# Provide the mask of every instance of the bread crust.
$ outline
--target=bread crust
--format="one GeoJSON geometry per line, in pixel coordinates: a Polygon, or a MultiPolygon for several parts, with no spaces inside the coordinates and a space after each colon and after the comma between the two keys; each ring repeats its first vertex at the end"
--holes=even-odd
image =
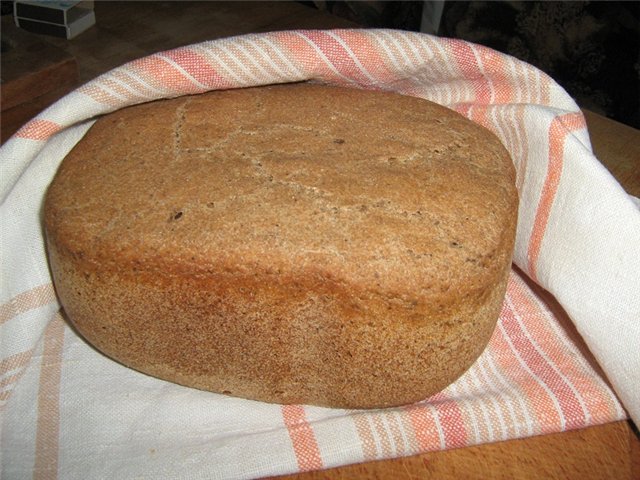
{"type": "Polygon", "coordinates": [[[44,215],[50,262],[58,296],[70,320],[85,338],[108,356],[140,371],[184,385],[268,402],[300,403],[349,408],[387,407],[420,400],[444,388],[466,371],[486,346],[501,308],[513,250],[518,203],[511,158],[495,136],[452,111],[423,100],[394,94],[307,84],[297,84],[215,92],[126,108],[99,119],[63,162],[46,196],[44,215]]]}

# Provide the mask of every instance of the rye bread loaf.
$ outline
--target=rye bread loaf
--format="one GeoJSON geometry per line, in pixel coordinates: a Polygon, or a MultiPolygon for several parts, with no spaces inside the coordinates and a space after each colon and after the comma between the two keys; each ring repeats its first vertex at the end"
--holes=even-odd
{"type": "Polygon", "coordinates": [[[445,387],[466,371],[484,349],[495,326],[504,296],[514,241],[518,202],[511,159],[495,135],[450,110],[423,100],[396,94],[306,84],[295,84],[214,92],[129,107],[100,118],[64,160],[46,195],[44,216],[50,262],[57,293],[69,320],[89,342],[107,355],[139,371],[188,386],[263,401],[354,408],[385,407],[421,400],[445,387]]]}

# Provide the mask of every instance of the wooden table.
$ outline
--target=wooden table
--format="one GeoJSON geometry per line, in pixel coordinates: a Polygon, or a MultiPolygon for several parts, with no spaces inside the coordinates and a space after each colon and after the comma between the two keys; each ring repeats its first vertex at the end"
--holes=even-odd
{"type": "MultiPolygon", "coordinates": [[[[77,62],[77,79],[82,83],[127,61],[159,51],[205,40],[246,33],[301,28],[357,27],[345,20],[297,3],[287,2],[230,2],[101,2],[95,4],[97,25],[71,41],[47,37],[38,37],[38,41],[43,41],[60,50],[63,61],[70,56],[77,62]]],[[[286,480],[321,479],[415,479],[419,478],[468,479],[480,478],[513,479],[554,478],[587,480],[607,478],[625,480],[640,478],[640,438],[631,423],[623,421],[575,431],[420,455],[387,461],[371,462],[328,470],[278,477],[286,480]]],[[[596,155],[630,193],[640,197],[640,131],[585,111],[596,155]]],[[[10,65],[11,54],[2,56],[3,77],[12,74],[4,68],[10,65]]],[[[11,36],[13,25],[3,17],[3,35],[11,36]]],[[[24,108],[24,122],[34,113],[24,108]]]]}

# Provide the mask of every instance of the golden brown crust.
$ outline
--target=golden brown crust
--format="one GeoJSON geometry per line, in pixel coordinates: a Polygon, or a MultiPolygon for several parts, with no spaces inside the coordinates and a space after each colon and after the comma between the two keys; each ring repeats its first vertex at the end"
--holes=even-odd
{"type": "Polygon", "coordinates": [[[407,403],[437,392],[464,372],[482,351],[495,325],[503,297],[513,248],[517,205],[513,168],[507,152],[492,134],[451,111],[425,101],[393,94],[305,84],[223,91],[130,107],[102,118],[65,159],[48,192],[45,204],[45,225],[56,288],[69,317],[83,335],[105,353],[136,369],[183,384],[265,401],[349,407],[376,407],[407,403]]]}

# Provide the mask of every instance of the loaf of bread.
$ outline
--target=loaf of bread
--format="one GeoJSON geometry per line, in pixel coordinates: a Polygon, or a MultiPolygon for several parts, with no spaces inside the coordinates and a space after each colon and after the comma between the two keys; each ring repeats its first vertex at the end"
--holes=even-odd
{"type": "Polygon", "coordinates": [[[126,108],[100,118],[64,160],[46,194],[44,220],[51,268],[57,293],[70,322],[97,349],[128,367],[183,385],[261,401],[352,408],[386,407],[414,402],[440,391],[467,370],[482,352],[494,330],[504,297],[513,250],[518,204],[513,165],[508,153],[493,134],[452,111],[421,99],[396,94],[312,84],[283,85],[222,91],[153,102],[126,108]]]}

